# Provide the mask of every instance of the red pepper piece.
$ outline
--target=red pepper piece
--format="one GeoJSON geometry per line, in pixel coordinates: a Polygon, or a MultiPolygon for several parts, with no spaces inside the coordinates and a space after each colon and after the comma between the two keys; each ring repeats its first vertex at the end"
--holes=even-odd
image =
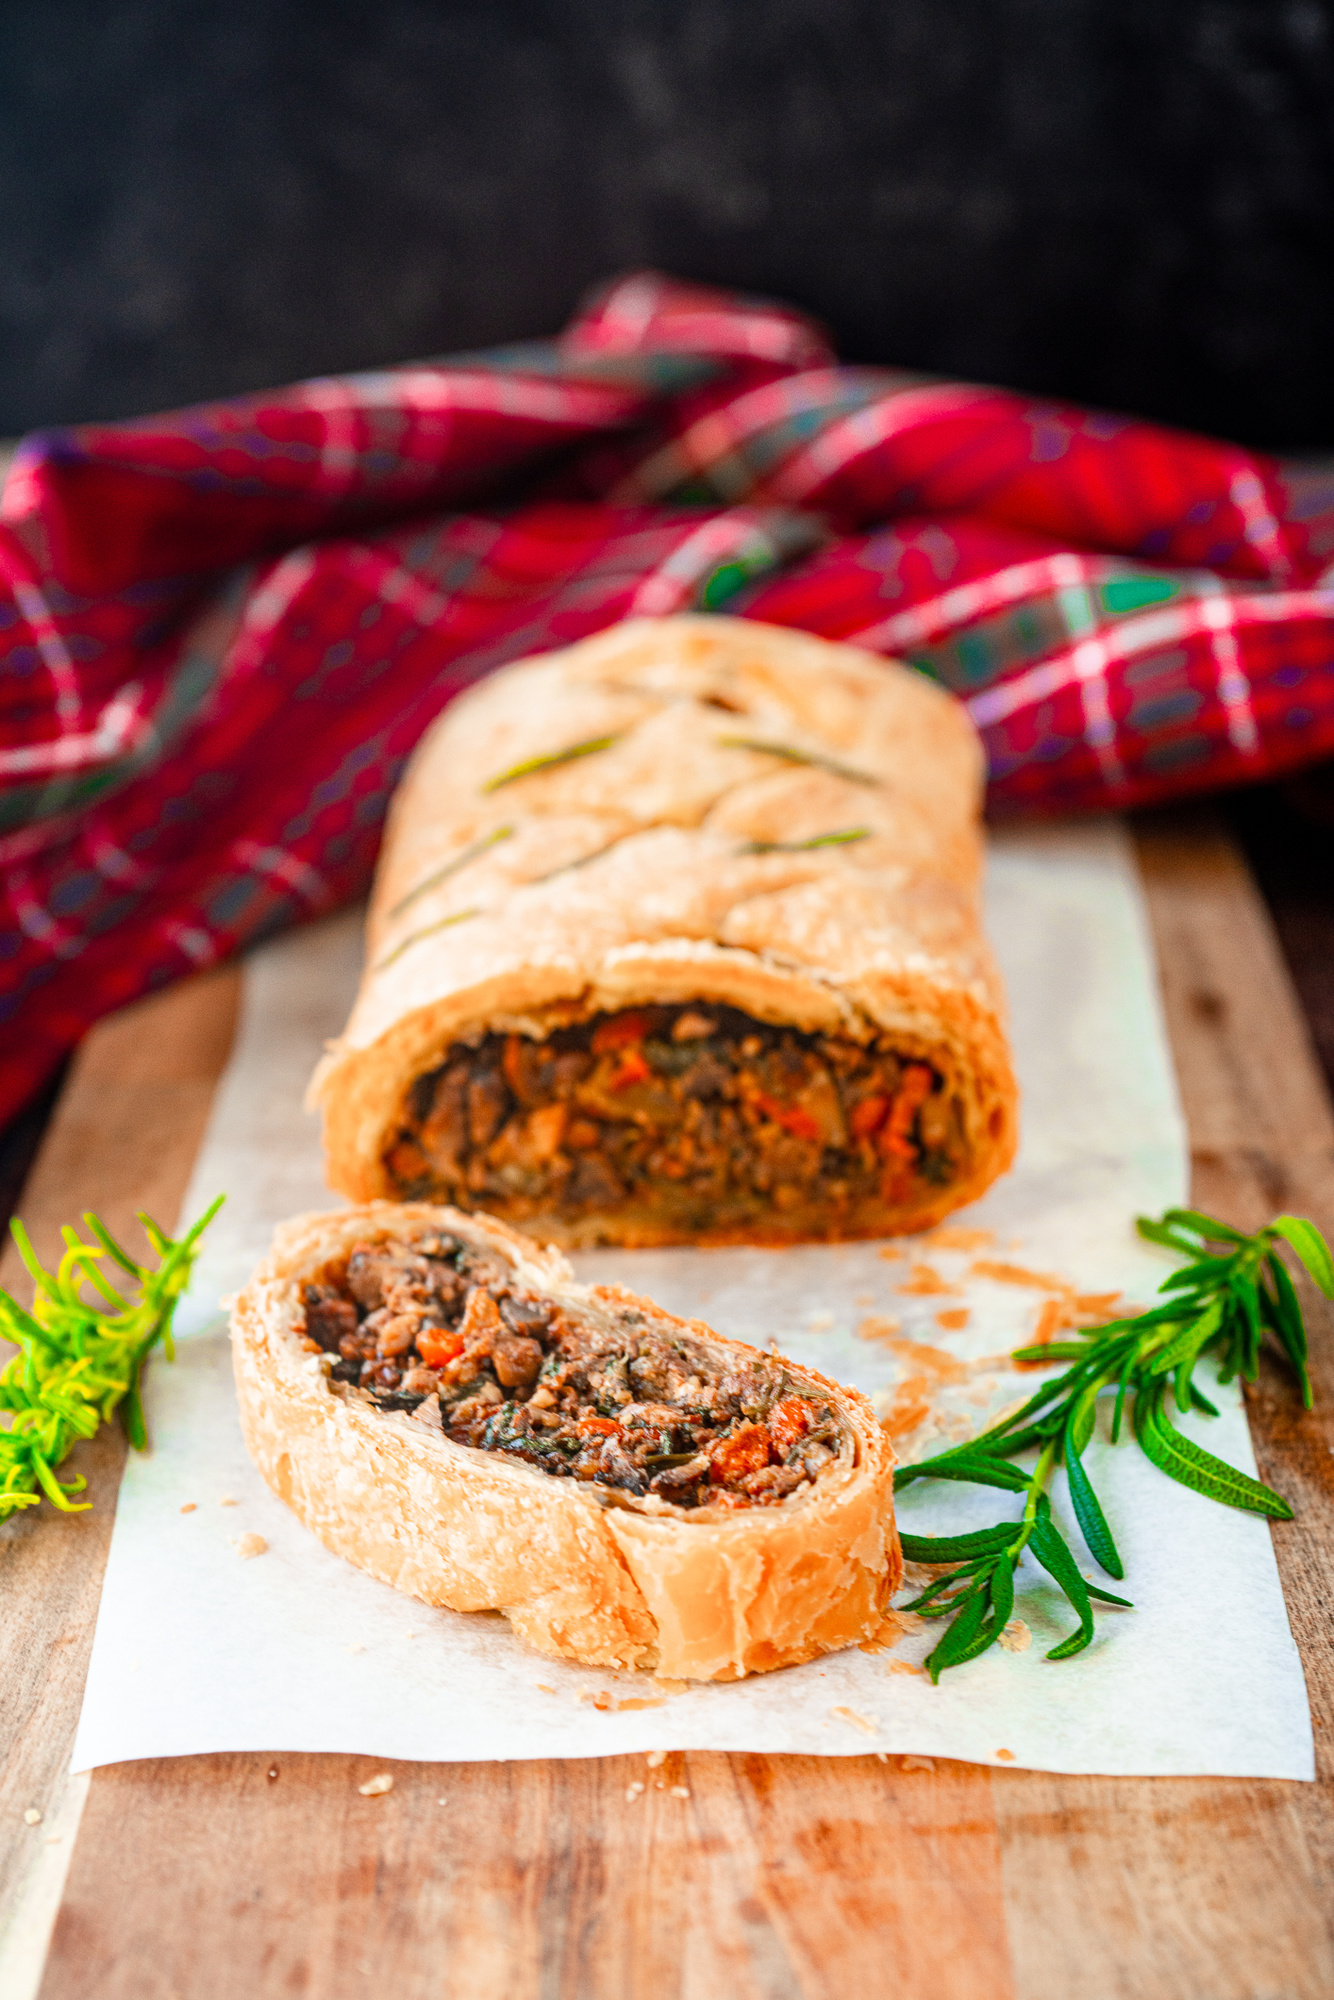
{"type": "Polygon", "coordinates": [[[871,1136],[882,1124],[889,1109],[890,1100],[885,1094],[874,1094],[862,1099],[854,1108],[848,1121],[853,1138],[862,1139],[871,1136]]]}
{"type": "Polygon", "coordinates": [[[918,1111],[931,1092],[933,1080],[932,1071],[926,1065],[914,1064],[906,1068],[887,1123],[880,1134],[879,1144],[882,1155],[891,1154],[908,1161],[915,1160],[917,1150],[909,1136],[918,1111]]]}
{"type": "Polygon", "coordinates": [[[641,1042],[646,1035],[648,1022],[644,1011],[633,1010],[609,1017],[601,1022],[594,1032],[591,1043],[593,1053],[599,1056],[641,1042]]]}
{"type": "Polygon", "coordinates": [[[748,1424],[717,1444],[711,1453],[710,1480],[713,1485],[725,1485],[769,1464],[771,1456],[770,1434],[766,1427],[760,1424],[748,1424]]]}
{"type": "Polygon", "coordinates": [[[798,1107],[786,1106],[762,1092],[756,1092],[752,1100],[764,1114],[794,1136],[804,1140],[818,1142],[822,1137],[820,1125],[811,1114],[798,1107]]]}
{"type": "Polygon", "coordinates": [[[651,1074],[650,1067],[640,1048],[633,1047],[628,1049],[619,1067],[610,1080],[609,1088],[619,1091],[646,1080],[651,1074]]]}
{"type": "Polygon", "coordinates": [[[783,1458],[809,1429],[810,1413],[808,1405],[800,1398],[794,1396],[782,1400],[771,1408],[768,1419],[768,1427],[775,1451],[783,1458]]]}
{"type": "Polygon", "coordinates": [[[432,1327],[423,1327],[418,1332],[416,1344],[426,1366],[441,1368],[445,1366],[462,1352],[465,1344],[462,1334],[432,1327]]]}

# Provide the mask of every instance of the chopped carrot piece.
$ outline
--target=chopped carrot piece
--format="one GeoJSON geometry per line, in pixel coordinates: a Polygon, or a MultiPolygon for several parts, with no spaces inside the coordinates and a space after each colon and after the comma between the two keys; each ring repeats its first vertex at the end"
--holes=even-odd
{"type": "Polygon", "coordinates": [[[594,1032],[591,1044],[593,1053],[599,1056],[642,1041],[647,1031],[647,1016],[643,1011],[633,1010],[609,1017],[600,1023],[594,1032]]]}
{"type": "Polygon", "coordinates": [[[556,1102],[538,1108],[529,1114],[528,1131],[531,1148],[540,1162],[549,1161],[561,1144],[569,1109],[564,1103],[556,1102]]]}
{"type": "Polygon", "coordinates": [[[416,1344],[426,1366],[439,1368],[445,1366],[462,1352],[465,1344],[463,1337],[458,1333],[426,1326],[419,1329],[416,1344]]]}
{"type": "Polygon", "coordinates": [[[640,1048],[631,1046],[626,1052],[617,1070],[610,1080],[610,1089],[619,1091],[648,1079],[652,1072],[640,1048]]]}
{"type": "Polygon", "coordinates": [[[908,1160],[915,1159],[916,1150],[910,1138],[911,1128],[921,1106],[931,1093],[933,1079],[931,1070],[924,1065],[910,1064],[905,1070],[887,1122],[880,1135],[879,1145],[882,1155],[889,1154],[908,1160]]]}
{"type": "Polygon", "coordinates": [[[522,1037],[512,1034],[507,1036],[502,1057],[502,1072],[513,1095],[522,1103],[527,1097],[527,1083],[525,1075],[525,1059],[527,1054],[522,1037]]]}
{"type": "Polygon", "coordinates": [[[800,1397],[789,1397],[775,1404],[769,1413],[768,1427],[774,1448],[780,1456],[785,1456],[809,1427],[810,1416],[809,1407],[800,1397]]]}
{"type": "Polygon", "coordinates": [[[889,1098],[882,1094],[874,1094],[863,1099],[854,1107],[849,1122],[852,1135],[859,1139],[868,1137],[876,1131],[883,1122],[889,1108],[889,1098]]]}
{"type": "Polygon", "coordinates": [[[794,1136],[805,1140],[818,1142],[821,1138],[821,1129],[816,1119],[804,1109],[786,1106],[762,1092],[755,1092],[751,1100],[764,1114],[794,1136]]]}
{"type": "Polygon", "coordinates": [[[620,1429],[619,1423],[611,1419],[595,1416],[589,1416],[579,1420],[575,1427],[578,1432],[587,1436],[605,1436],[617,1433],[620,1429]]]}
{"type": "Polygon", "coordinates": [[[769,1432],[764,1425],[750,1424],[744,1426],[729,1438],[720,1441],[711,1453],[710,1480],[713,1485],[721,1485],[764,1467],[770,1462],[771,1452],[769,1432]]]}

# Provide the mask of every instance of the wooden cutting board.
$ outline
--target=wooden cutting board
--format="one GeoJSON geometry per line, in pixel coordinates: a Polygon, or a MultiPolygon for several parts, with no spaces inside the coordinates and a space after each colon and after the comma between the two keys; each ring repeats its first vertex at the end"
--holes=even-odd
{"type": "MultiPolygon", "coordinates": [[[[540,2000],[981,2000],[1325,2000],[1334,1990],[1334,1589],[1334,1326],[1323,1302],[1310,1301],[1317,1411],[1306,1415],[1279,1369],[1266,1370],[1249,1405],[1261,1469],[1298,1510],[1273,1536],[1314,1711],[1321,1782],[1095,1779],[992,1770],[939,1760],[680,1754],[651,1771],[642,1759],[384,1766],[363,1757],[239,1754],[128,1764],[92,1774],[40,1986],[42,2000],[227,2000],[253,1995],[540,2000]],[[356,1787],[381,1767],[393,1770],[392,1792],[364,1799],[356,1787]]],[[[1247,1227],[1290,1208],[1334,1231],[1334,1118],[1264,909],[1239,855],[1207,814],[1181,812],[1140,820],[1135,827],[1193,1152],[1195,1199],[1247,1227]]],[[[173,1222],[233,1033],[241,980],[234,968],[204,974],[101,1024],[79,1051],[22,1208],[41,1250],[55,1249],[59,1224],[92,1206],[119,1232],[140,1207],[173,1222]]],[[[95,1508],[82,1516],[33,1509],[0,1530],[0,1919],[40,1924],[43,1874],[54,1902],[71,1833],[54,1835],[86,1669],[124,1447],[111,1432],[79,1451],[95,1508]]],[[[1219,1578],[1218,1646],[1230,1644],[1225,1578],[1219,1578]]],[[[21,1272],[8,1254],[0,1282],[20,1290],[21,1272]]]]}

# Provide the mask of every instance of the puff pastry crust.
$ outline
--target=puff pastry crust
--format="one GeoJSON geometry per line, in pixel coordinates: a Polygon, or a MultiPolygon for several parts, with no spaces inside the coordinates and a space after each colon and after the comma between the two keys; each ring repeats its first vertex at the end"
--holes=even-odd
{"type": "Polygon", "coordinates": [[[588,1665],[647,1668],[668,1679],[729,1679],[805,1661],[875,1636],[902,1572],[893,1511],[893,1450],[861,1395],[786,1362],[785,1375],[836,1411],[842,1436],[837,1454],[815,1481],[775,1506],[738,1511],[694,1510],[553,1477],[516,1459],[458,1444],[400,1412],[377,1409],[359,1389],[329,1383],[319,1356],[303,1350],[303,1287],[360,1245],[443,1230],[496,1256],[522,1290],[603,1326],[631,1313],[723,1367],[753,1360],[756,1352],[618,1288],[581,1286],[558,1251],[540,1248],[489,1217],[423,1204],[375,1204],[298,1218],[278,1229],[271,1252],[231,1309],[234,1364],[245,1443],[266,1481],[328,1548],[382,1580],[428,1603],[461,1610],[500,1609],[519,1636],[544,1653],[588,1665]]]}
{"type": "Polygon", "coordinates": [[[1011,1163],[1017,1139],[1017,1094],[1004,1025],[1003,992],[980,922],[982,748],[962,707],[918,673],[860,650],[736,618],[692,616],[626,622],[569,649],[507,667],[451,706],[419,744],[392,807],[368,924],[367,970],[345,1032],[316,1070],[311,1098],[323,1108],[329,1182],[355,1200],[404,1192],[385,1160],[416,1079],[490,1033],[545,1038],[575,1022],[648,1004],[713,1003],[812,1035],[894,1047],[903,1061],[929,1064],[957,1107],[958,1155],[942,1185],[920,1179],[846,1215],[833,1200],[788,1228],[777,1215],[714,1230],[700,1224],[632,1228],[610,1211],[567,1213],[559,1200],[512,1210],[483,1192],[477,1200],[557,1242],[770,1241],[916,1231],[976,1197],[1011,1163]]]}

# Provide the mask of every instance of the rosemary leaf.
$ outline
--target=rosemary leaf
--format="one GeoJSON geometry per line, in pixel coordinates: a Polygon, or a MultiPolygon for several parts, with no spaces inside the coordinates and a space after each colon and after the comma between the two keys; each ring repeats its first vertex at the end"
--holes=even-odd
{"type": "Polygon", "coordinates": [[[973,1657],[972,1644],[980,1633],[989,1598],[980,1585],[974,1584],[961,1610],[925,1663],[933,1684],[938,1683],[941,1672],[951,1665],[963,1664],[968,1657],[973,1657]]]}
{"type": "Polygon", "coordinates": [[[848,766],[829,756],[766,740],[742,735],[722,734],[715,739],[719,746],[749,750],[795,764],[820,768],[851,782],[874,787],[880,782],[877,778],[848,766]]]}
{"type": "Polygon", "coordinates": [[[1157,1466],[1175,1480],[1223,1504],[1281,1519],[1293,1519],[1291,1506],[1274,1491],[1194,1444],[1173,1427],[1163,1409],[1165,1385],[1160,1382],[1142,1392],[1136,1406],[1137,1434],[1146,1453],[1157,1466]]]}
{"type": "Polygon", "coordinates": [[[480,789],[485,793],[491,793],[524,777],[557,767],[606,749],[622,739],[625,732],[620,731],[576,743],[556,751],[535,756],[521,761],[484,782],[480,789]]]}
{"type": "Polygon", "coordinates": [[[392,920],[423,895],[437,887],[494,846],[514,835],[514,825],[504,825],[472,841],[449,861],[434,871],[403,896],[386,914],[392,920]]]}
{"type": "Polygon", "coordinates": [[[1015,1536],[1014,1524],[1003,1523],[991,1528],[953,1536],[939,1537],[922,1537],[909,1534],[900,1536],[904,1556],[909,1560],[929,1564],[950,1562],[993,1553],[1008,1546],[1015,1536]]]}
{"type": "Polygon", "coordinates": [[[1079,1617],[1079,1629],[1047,1653],[1049,1659],[1069,1658],[1089,1645],[1094,1635],[1094,1621],[1088,1589],[1071,1552],[1051,1518],[1049,1505],[1044,1494],[1040,1496],[1040,1504],[1028,1545],[1036,1559],[1053,1576],[1079,1617]]]}
{"type": "Polygon", "coordinates": [[[373,968],[376,973],[383,971],[414,945],[432,935],[482,914],[481,906],[472,906],[462,911],[451,914],[412,933],[383,958],[373,968]]]}
{"type": "Polygon", "coordinates": [[[1082,1463],[1082,1452],[1088,1441],[1094,1419],[1095,1390],[1093,1397],[1087,1396],[1072,1408],[1064,1436],[1064,1453],[1071,1504],[1086,1544],[1095,1560],[1106,1573],[1119,1580],[1125,1576],[1123,1563],[1099,1501],[1082,1463]],[[1082,1411],[1087,1412],[1087,1425],[1081,1442],[1076,1435],[1076,1415],[1082,1411]]]}
{"type": "Polygon", "coordinates": [[[1334,1260],[1324,1239],[1309,1220],[1284,1214],[1277,1217],[1270,1228],[1289,1243],[1324,1296],[1334,1299],[1334,1260]]]}
{"type": "Polygon", "coordinates": [[[752,841],[744,843],[737,850],[738,854],[750,856],[774,853],[797,853],[853,844],[872,836],[872,830],[864,825],[847,829],[833,831],[797,841],[752,841]]]}

